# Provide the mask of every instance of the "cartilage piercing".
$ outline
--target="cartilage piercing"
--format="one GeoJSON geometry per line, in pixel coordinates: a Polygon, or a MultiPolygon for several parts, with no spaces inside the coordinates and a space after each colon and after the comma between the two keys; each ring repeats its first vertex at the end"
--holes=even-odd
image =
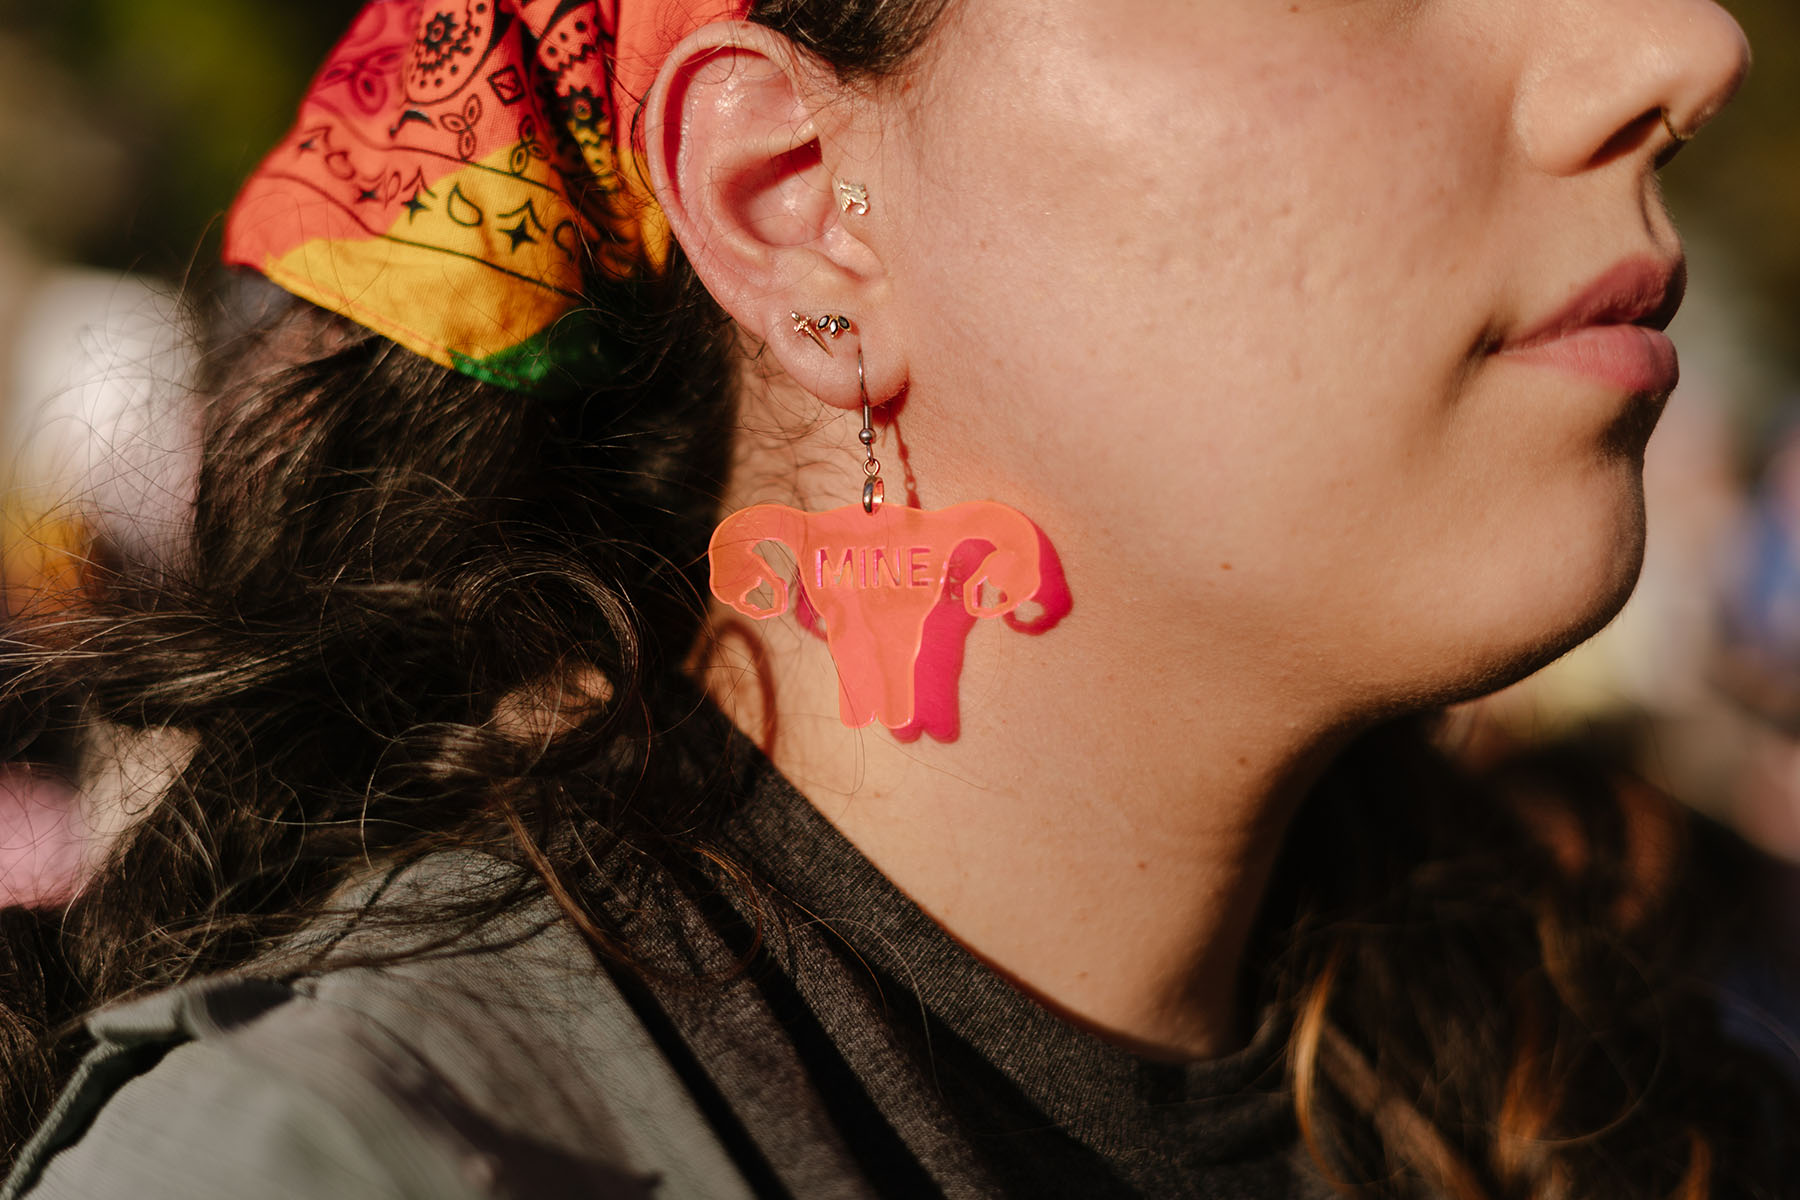
{"type": "Polygon", "coordinates": [[[835,180],[835,186],[842,211],[850,215],[863,216],[868,214],[870,205],[868,190],[864,184],[842,180],[835,180]]]}
{"type": "Polygon", "coordinates": [[[849,318],[834,314],[827,314],[819,316],[815,323],[815,329],[828,335],[834,340],[853,327],[849,318]]]}

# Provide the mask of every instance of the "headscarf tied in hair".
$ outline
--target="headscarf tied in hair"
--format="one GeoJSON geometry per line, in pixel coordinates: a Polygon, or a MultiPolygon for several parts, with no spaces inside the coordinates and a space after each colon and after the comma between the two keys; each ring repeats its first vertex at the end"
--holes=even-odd
{"type": "Polygon", "coordinates": [[[688,33],[713,20],[742,18],[750,0],[370,0],[317,75],[293,130],[250,178],[227,219],[224,259],[259,271],[290,292],[346,316],[441,364],[505,386],[529,389],[595,351],[594,338],[553,327],[582,304],[582,276],[592,268],[626,278],[659,268],[668,250],[668,230],[645,185],[631,137],[632,117],[670,50],[688,33]]]}

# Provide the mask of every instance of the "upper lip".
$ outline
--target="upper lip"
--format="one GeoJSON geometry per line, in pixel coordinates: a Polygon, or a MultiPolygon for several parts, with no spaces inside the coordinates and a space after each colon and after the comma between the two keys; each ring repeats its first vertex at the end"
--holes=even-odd
{"type": "Polygon", "coordinates": [[[1601,274],[1552,316],[1506,341],[1502,350],[1521,350],[1549,342],[1586,327],[1631,323],[1659,330],[1666,329],[1681,304],[1687,282],[1683,259],[1662,260],[1643,255],[1622,260],[1601,274]]]}

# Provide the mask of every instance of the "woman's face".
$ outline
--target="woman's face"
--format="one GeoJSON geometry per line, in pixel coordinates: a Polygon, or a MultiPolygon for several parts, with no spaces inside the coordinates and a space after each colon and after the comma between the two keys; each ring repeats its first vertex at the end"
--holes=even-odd
{"type": "Polygon", "coordinates": [[[1636,577],[1642,547],[1641,449],[1673,379],[1660,339],[1642,331],[1580,327],[1644,319],[1678,288],[1680,250],[1652,170],[1671,139],[1660,114],[1691,130],[1725,103],[1747,64],[1736,24],[1703,0],[973,0],[958,5],[896,107],[909,136],[882,139],[871,235],[891,276],[893,338],[906,349],[910,394],[901,422],[927,506],[983,494],[1026,510],[1059,546],[1079,611],[1156,629],[1171,655],[1188,642],[1221,646],[1365,705],[1439,699],[1495,684],[1574,644],[1618,609],[1636,577]],[[931,477],[938,459],[971,464],[957,480],[931,477]],[[1567,326],[1576,332],[1529,350],[1525,343],[1567,326]]]}

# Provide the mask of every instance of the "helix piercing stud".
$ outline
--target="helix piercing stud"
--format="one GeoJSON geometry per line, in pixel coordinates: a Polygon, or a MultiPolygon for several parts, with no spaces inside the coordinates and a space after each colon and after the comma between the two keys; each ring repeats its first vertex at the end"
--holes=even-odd
{"type": "Polygon", "coordinates": [[[842,211],[850,215],[863,216],[868,214],[870,205],[868,190],[864,184],[836,179],[835,186],[842,211]]]}
{"type": "Polygon", "coordinates": [[[828,335],[835,340],[853,327],[849,318],[834,314],[828,314],[819,316],[815,323],[815,329],[828,335]]]}

